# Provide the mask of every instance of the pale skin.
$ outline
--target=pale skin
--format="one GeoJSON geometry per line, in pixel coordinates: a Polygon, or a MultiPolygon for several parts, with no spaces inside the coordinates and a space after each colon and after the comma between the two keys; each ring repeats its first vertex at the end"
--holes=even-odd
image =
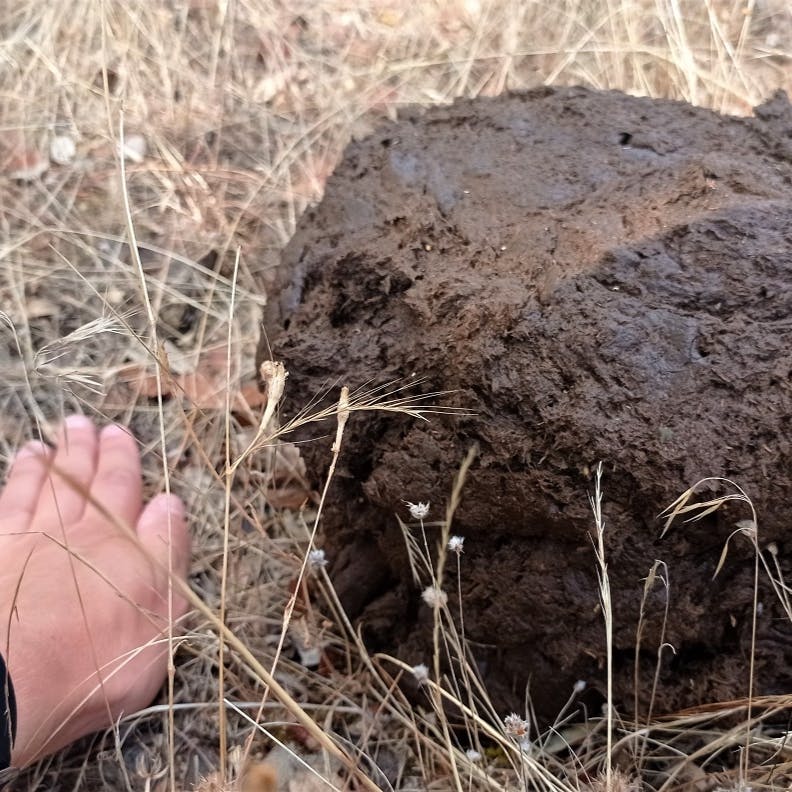
{"type": "Polygon", "coordinates": [[[18,712],[17,734],[11,764],[21,768],[86,734],[108,727],[119,718],[147,706],[161,687],[167,673],[168,633],[178,634],[178,620],[188,608],[167,570],[182,581],[188,573],[190,544],[180,499],[162,494],[143,505],[140,457],[135,439],[120,425],[99,429],[84,416],[70,416],[59,431],[55,449],[34,441],[20,448],[12,462],[0,502],[0,652],[5,657],[16,693],[18,712]]]}

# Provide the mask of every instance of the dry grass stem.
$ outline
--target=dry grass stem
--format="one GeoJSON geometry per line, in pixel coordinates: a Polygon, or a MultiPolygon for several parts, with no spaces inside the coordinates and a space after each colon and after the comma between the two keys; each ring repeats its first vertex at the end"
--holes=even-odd
{"type": "MultiPolygon", "coordinates": [[[[7,462],[24,439],[50,437],[63,415],[75,411],[131,426],[141,445],[146,495],[173,490],[187,501],[195,551],[188,589],[168,577],[193,608],[179,635],[168,633],[168,688],[151,707],[28,770],[14,788],[178,792],[239,789],[246,761],[254,766],[275,749],[298,758],[284,782],[311,788],[506,790],[580,791],[595,783],[626,791],[637,777],[648,791],[722,787],[784,788],[792,778],[787,732],[779,726],[789,697],[754,697],[752,653],[744,698],[658,718],[652,690],[636,691],[634,721],[621,724],[608,698],[608,717],[575,724],[573,698],[552,729],[521,745],[507,734],[483,683],[464,629],[465,569],[476,547],[459,545],[453,586],[446,556],[471,451],[451,492],[431,494],[448,508],[402,527],[413,569],[416,604],[424,588],[436,591],[431,668],[418,706],[405,693],[413,668],[402,659],[370,654],[333,588],[332,575],[314,556],[346,429],[359,413],[373,410],[423,421],[465,415],[453,393],[421,393],[432,371],[389,383],[330,382],[326,393],[289,394],[305,407],[287,421],[278,416],[288,372],[275,358],[253,371],[262,313],[279,292],[279,255],[304,210],[317,201],[345,145],[407,107],[551,84],[577,84],[690,101],[724,112],[746,115],[778,87],[792,92],[792,11],[785,0],[739,3],[691,0],[609,0],[605,3],[450,0],[440,3],[242,0],[233,3],[75,0],[71,4],[24,0],[6,7],[0,21],[1,301],[0,456],[7,462]],[[293,436],[335,421],[334,445],[321,491],[314,491],[293,436]],[[315,649],[316,668],[301,663],[302,638],[315,649]],[[625,755],[633,758],[635,774],[620,775],[625,755]]],[[[792,623],[792,597],[779,547],[760,548],[757,516],[740,488],[724,483],[726,494],[697,501],[693,486],[664,514],[668,521],[699,520],[732,501],[750,508],[724,546],[715,574],[727,569],[729,548],[747,538],[755,552],[753,628],[756,632],[760,576],[768,582],[792,623]]],[[[595,497],[596,546],[611,679],[612,630],[598,476],[595,497]]],[[[668,588],[674,569],[655,568],[644,585],[644,602],[652,585],[668,588]]],[[[657,686],[661,656],[673,650],[662,639],[653,684],[657,686]]]]}

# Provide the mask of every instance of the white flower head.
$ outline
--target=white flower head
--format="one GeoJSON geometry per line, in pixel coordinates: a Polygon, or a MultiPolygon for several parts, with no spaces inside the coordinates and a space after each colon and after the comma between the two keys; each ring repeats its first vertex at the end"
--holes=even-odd
{"type": "Polygon", "coordinates": [[[574,694],[580,694],[585,690],[587,686],[587,682],[584,680],[579,680],[574,683],[573,689],[574,694]]]}
{"type": "Polygon", "coordinates": [[[430,506],[429,502],[423,503],[424,502],[412,503],[408,501],[404,501],[407,506],[411,516],[417,520],[423,520],[428,515],[430,506]]]}
{"type": "Polygon", "coordinates": [[[326,566],[328,563],[323,549],[314,549],[309,552],[308,560],[309,566],[313,569],[318,569],[326,566]]]}
{"type": "Polygon", "coordinates": [[[504,721],[505,730],[507,734],[519,738],[523,738],[527,736],[530,726],[528,722],[515,713],[512,713],[505,718],[504,721]]]}
{"type": "Polygon", "coordinates": [[[454,535],[456,536],[451,536],[448,542],[448,550],[454,552],[459,556],[463,551],[464,537],[454,535]]]}
{"type": "Polygon", "coordinates": [[[412,673],[416,681],[420,684],[425,683],[429,678],[429,670],[426,664],[421,663],[412,667],[412,673]]]}
{"type": "Polygon", "coordinates": [[[425,588],[421,595],[424,602],[429,606],[433,608],[439,608],[445,605],[448,599],[447,594],[440,588],[434,586],[430,586],[425,588]]]}
{"type": "Polygon", "coordinates": [[[482,757],[481,753],[476,750],[471,748],[466,750],[466,756],[471,762],[475,763],[481,761],[482,757]]]}

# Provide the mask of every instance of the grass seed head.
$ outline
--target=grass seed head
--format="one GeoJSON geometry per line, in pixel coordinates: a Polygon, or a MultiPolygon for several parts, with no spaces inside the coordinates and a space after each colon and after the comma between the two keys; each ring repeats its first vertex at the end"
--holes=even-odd
{"type": "Polygon", "coordinates": [[[439,608],[446,605],[448,598],[446,593],[441,589],[435,586],[429,586],[424,589],[421,596],[424,602],[429,606],[433,608],[439,608]]]}
{"type": "Polygon", "coordinates": [[[282,362],[266,360],[261,363],[259,373],[262,380],[267,387],[268,395],[268,400],[276,403],[280,401],[285,387],[285,381],[288,375],[282,362]]]}

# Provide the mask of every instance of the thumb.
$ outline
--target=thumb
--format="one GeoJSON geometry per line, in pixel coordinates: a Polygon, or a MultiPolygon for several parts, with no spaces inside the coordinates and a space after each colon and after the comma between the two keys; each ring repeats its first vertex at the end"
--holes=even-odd
{"type": "MultiPolygon", "coordinates": [[[[169,538],[173,573],[183,579],[188,576],[190,561],[190,538],[187,530],[183,500],[175,495],[160,494],[156,496],[146,505],[137,522],[136,529],[138,537],[145,550],[167,570],[169,557],[169,538]]],[[[179,609],[182,614],[186,611],[186,603],[179,598],[179,609]]]]}

